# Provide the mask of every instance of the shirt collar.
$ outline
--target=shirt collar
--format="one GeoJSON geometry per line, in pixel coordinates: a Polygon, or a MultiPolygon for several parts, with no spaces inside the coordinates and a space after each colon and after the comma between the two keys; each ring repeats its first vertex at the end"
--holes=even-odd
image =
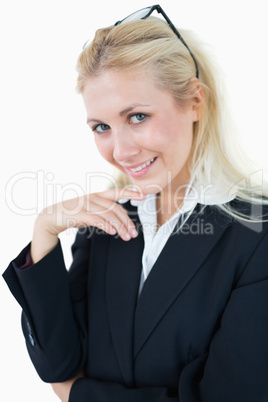
{"type": "MultiPolygon", "coordinates": [[[[214,184],[209,185],[205,185],[197,183],[198,184],[194,185],[189,184],[187,188],[183,203],[172,217],[176,217],[180,214],[190,212],[197,204],[208,205],[221,205],[229,202],[235,198],[236,194],[226,190],[214,184]]],[[[131,205],[138,208],[138,214],[142,213],[156,215],[156,194],[148,194],[144,200],[130,200],[131,205]]],[[[127,202],[129,200],[120,200],[121,203],[127,202]]]]}

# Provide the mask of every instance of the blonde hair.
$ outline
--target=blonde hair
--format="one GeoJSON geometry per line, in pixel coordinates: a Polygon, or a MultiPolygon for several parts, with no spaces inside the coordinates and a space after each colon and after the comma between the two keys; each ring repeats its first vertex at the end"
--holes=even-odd
{"type": "MultiPolygon", "coordinates": [[[[116,71],[127,70],[141,70],[154,78],[154,82],[159,88],[170,92],[178,104],[182,106],[199,98],[200,116],[199,121],[194,124],[193,143],[189,165],[191,176],[191,182],[209,186],[216,180],[218,185],[211,188],[211,195],[220,188],[223,193],[235,192],[237,199],[248,203],[267,204],[268,192],[268,184],[262,176],[262,193],[260,197],[260,187],[256,187],[259,179],[255,174],[257,167],[245,156],[238,143],[236,130],[230,113],[227,109],[227,101],[221,73],[219,69],[205,45],[200,42],[192,32],[180,30],[181,34],[194,55],[199,68],[199,81],[195,79],[195,64],[188,50],[173,32],[167,23],[158,18],[151,17],[145,20],[134,21],[97,30],[94,40],[84,48],[78,59],[77,68],[78,73],[77,84],[77,92],[82,93],[88,78],[97,76],[106,70],[112,69],[116,71]]],[[[239,212],[228,203],[223,203],[217,206],[227,214],[247,220],[262,219],[262,214],[255,218],[239,212]]],[[[126,175],[121,172],[118,178],[120,185],[127,185],[129,181],[126,175]]]]}

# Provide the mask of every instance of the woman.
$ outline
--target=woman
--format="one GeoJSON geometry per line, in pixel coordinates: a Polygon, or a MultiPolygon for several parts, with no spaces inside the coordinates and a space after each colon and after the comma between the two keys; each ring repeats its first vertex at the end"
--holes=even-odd
{"type": "Polygon", "coordinates": [[[158,5],[140,11],[111,27],[98,30],[92,43],[86,44],[78,62],[78,91],[82,94],[87,113],[87,120],[101,155],[122,173],[132,187],[113,189],[66,201],[47,208],[37,217],[32,241],[10,265],[4,274],[4,278],[23,309],[22,324],[29,354],[41,379],[51,383],[60,400],[73,402],[100,401],[261,402],[268,401],[268,349],[268,244],[267,205],[268,185],[264,183],[261,198],[254,182],[254,171],[240,153],[228,125],[218,78],[210,60],[197,40],[185,32],[182,37],[158,5]],[[71,226],[80,227],[73,248],[74,261],[68,273],[65,269],[58,234],[71,226]],[[154,10],[162,13],[167,22],[149,16],[154,10]]]}

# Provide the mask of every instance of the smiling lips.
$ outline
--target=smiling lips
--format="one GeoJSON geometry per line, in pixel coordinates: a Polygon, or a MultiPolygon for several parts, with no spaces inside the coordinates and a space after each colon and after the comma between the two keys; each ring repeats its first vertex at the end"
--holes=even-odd
{"type": "Polygon", "coordinates": [[[125,168],[130,175],[136,177],[144,175],[148,171],[149,167],[150,166],[154,163],[157,158],[158,157],[155,157],[142,164],[131,168],[129,167],[125,167],[125,168]]]}

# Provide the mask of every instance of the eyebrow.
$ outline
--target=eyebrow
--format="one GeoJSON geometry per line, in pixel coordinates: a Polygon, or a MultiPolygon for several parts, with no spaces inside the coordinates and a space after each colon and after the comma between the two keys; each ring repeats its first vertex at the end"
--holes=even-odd
{"type": "MultiPolygon", "coordinates": [[[[126,115],[126,114],[130,112],[137,107],[147,107],[151,106],[147,104],[142,104],[136,103],[134,104],[133,104],[119,112],[119,115],[122,117],[126,115]]],[[[87,120],[87,124],[91,122],[100,123],[102,123],[103,122],[97,119],[92,119],[88,118],[87,120]]]]}
{"type": "Polygon", "coordinates": [[[122,117],[126,114],[133,110],[134,108],[139,107],[147,107],[151,105],[149,105],[136,103],[129,106],[129,107],[123,110],[118,114],[122,117]]]}

